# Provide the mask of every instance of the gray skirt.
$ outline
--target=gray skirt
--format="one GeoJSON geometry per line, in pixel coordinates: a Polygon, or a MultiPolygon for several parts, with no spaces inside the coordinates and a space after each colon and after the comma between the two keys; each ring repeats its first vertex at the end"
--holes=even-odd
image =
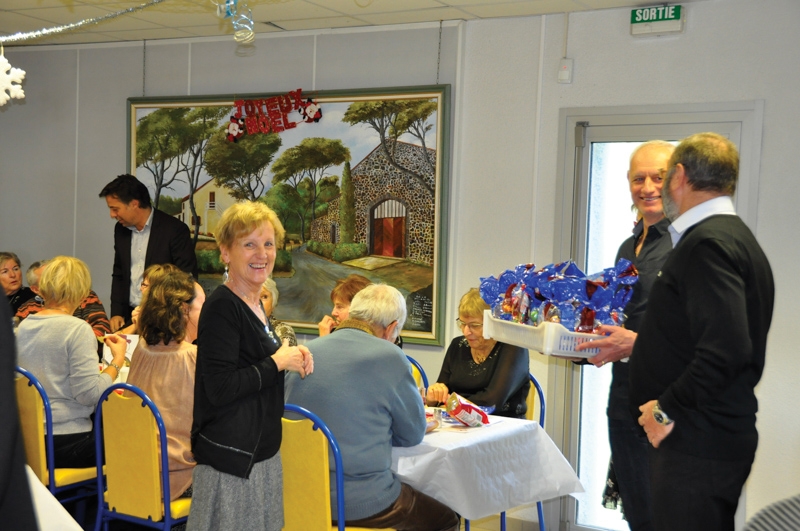
{"type": "Polygon", "coordinates": [[[279,453],[269,459],[255,464],[248,480],[220,472],[208,465],[197,465],[193,472],[193,497],[186,531],[249,530],[280,531],[284,525],[281,458],[279,453]]]}

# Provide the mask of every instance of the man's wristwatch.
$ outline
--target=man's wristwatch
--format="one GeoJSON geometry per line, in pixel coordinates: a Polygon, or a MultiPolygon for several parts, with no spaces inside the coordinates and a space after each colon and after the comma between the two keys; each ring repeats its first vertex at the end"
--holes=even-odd
{"type": "Polygon", "coordinates": [[[661,425],[666,426],[672,424],[674,421],[661,409],[660,405],[657,401],[653,407],[652,412],[655,421],[661,425]]]}

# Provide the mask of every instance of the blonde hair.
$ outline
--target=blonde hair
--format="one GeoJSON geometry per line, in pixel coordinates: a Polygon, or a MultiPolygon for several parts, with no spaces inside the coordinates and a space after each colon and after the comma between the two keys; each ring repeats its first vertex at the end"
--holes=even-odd
{"type": "Polygon", "coordinates": [[[47,305],[67,306],[73,310],[87,297],[91,289],[91,279],[89,270],[86,264],[78,258],[67,256],[58,256],[48,261],[39,280],[39,292],[47,305]]]}
{"type": "Polygon", "coordinates": [[[483,310],[491,308],[482,298],[478,288],[472,288],[464,295],[463,295],[460,301],[458,309],[459,316],[483,318],[483,310]]]}
{"type": "Polygon", "coordinates": [[[285,235],[285,231],[276,213],[271,209],[262,203],[249,201],[235,204],[225,210],[218,224],[215,236],[216,241],[219,246],[231,247],[236,239],[251,233],[266,222],[270,223],[275,233],[276,244],[277,248],[282,247],[285,235]]]}
{"type": "Polygon", "coordinates": [[[163,264],[153,264],[147,267],[142,275],[143,281],[147,281],[150,286],[164,277],[168,274],[181,271],[179,267],[170,263],[163,264]]]}

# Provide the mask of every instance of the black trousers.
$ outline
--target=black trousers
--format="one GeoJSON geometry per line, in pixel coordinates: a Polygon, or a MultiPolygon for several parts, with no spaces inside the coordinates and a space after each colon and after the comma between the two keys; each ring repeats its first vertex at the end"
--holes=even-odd
{"type": "Polygon", "coordinates": [[[651,447],[644,432],[632,416],[622,419],[608,418],[609,430],[609,439],[614,469],[626,519],[632,531],[653,531],[651,503],[649,457],[648,448],[651,447]]]}
{"type": "Polygon", "coordinates": [[[662,447],[658,449],[650,447],[650,460],[652,507],[655,529],[659,531],[733,531],[735,514],[742,489],[750,471],[753,459],[738,461],[725,461],[701,458],[673,451],[662,447]]]}
{"type": "Polygon", "coordinates": [[[54,460],[56,468],[87,468],[96,466],[96,452],[94,430],[89,432],[59,435],[53,435],[54,445],[54,460]]]}

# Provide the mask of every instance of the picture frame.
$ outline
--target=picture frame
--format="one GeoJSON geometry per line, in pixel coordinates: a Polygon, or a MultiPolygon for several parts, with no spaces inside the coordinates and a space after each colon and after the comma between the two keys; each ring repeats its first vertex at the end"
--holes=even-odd
{"type": "Polygon", "coordinates": [[[402,334],[404,342],[442,346],[448,217],[451,102],[449,85],[325,91],[204,96],[128,98],[128,170],[150,188],[154,206],[186,222],[195,240],[201,283],[208,295],[222,282],[219,252],[212,235],[223,209],[240,200],[261,200],[276,211],[287,232],[283,248],[279,249],[273,276],[280,294],[273,317],[293,327],[297,334],[319,334],[317,323],[332,310],[330,293],[338,279],[354,273],[396,287],[405,297],[408,315],[402,334]]]}

